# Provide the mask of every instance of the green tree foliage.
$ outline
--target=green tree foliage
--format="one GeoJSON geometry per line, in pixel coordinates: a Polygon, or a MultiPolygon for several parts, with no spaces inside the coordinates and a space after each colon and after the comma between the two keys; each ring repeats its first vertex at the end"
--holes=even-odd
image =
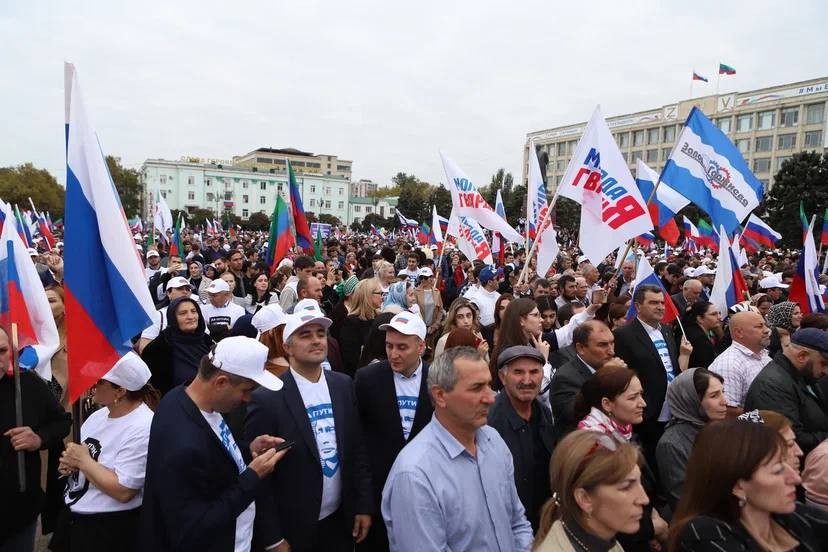
{"type": "Polygon", "coordinates": [[[385,218],[375,213],[369,213],[359,222],[351,225],[351,228],[362,232],[370,232],[371,228],[371,224],[373,224],[378,228],[384,228],[388,230],[394,228],[398,220],[396,217],[391,217],[385,218]]]}
{"type": "Polygon", "coordinates": [[[38,211],[48,211],[51,215],[53,220],[63,217],[64,211],[65,191],[48,171],[35,168],[30,162],[16,167],[6,167],[0,168],[0,199],[12,204],[17,204],[21,209],[30,208],[28,198],[31,197],[38,211]]]}
{"type": "Polygon", "coordinates": [[[555,209],[556,221],[556,225],[561,228],[574,232],[578,232],[580,227],[580,220],[581,206],[576,202],[568,198],[560,197],[556,201],[555,209]]]}
{"type": "Polygon", "coordinates": [[[378,187],[376,192],[369,194],[369,197],[385,198],[386,197],[395,197],[399,195],[400,191],[399,185],[394,184],[396,185],[383,187],[378,187]]]}
{"type": "Polygon", "coordinates": [[[800,248],[802,244],[799,214],[800,200],[804,203],[805,212],[809,216],[817,214],[817,233],[821,232],[821,220],[828,203],[828,156],[813,152],[800,152],[782,164],[774,179],[774,185],[767,194],[763,207],[759,212],[768,224],[783,235],[782,247],[800,248]]]}
{"type": "Polygon", "coordinates": [[[403,173],[399,173],[391,180],[400,188],[400,192],[398,201],[397,208],[403,215],[421,222],[428,219],[431,214],[431,207],[429,203],[429,198],[432,190],[432,186],[425,182],[420,181],[416,176],[403,173]]]}
{"type": "Polygon", "coordinates": [[[492,176],[489,184],[479,189],[479,191],[485,200],[495,209],[497,189],[500,189],[508,223],[517,229],[521,218],[525,220],[526,202],[526,187],[522,185],[515,186],[512,174],[507,172],[502,167],[492,176]]]}
{"type": "Polygon", "coordinates": [[[442,185],[437,186],[432,186],[429,196],[429,212],[426,216],[425,221],[430,227],[432,223],[431,208],[436,205],[439,214],[444,217],[449,218],[452,208],[451,192],[442,185]]]}
{"type": "Polygon", "coordinates": [[[198,208],[191,211],[189,215],[188,223],[194,226],[198,226],[203,225],[206,221],[208,219],[212,220],[215,219],[215,213],[210,209],[206,209],[198,208]]]}
{"type": "Polygon", "coordinates": [[[250,215],[247,221],[242,224],[245,229],[252,230],[268,230],[270,226],[270,218],[266,214],[259,212],[255,212],[250,215]]]}
{"type": "Polygon", "coordinates": [[[134,169],[128,169],[122,166],[119,158],[111,156],[107,156],[106,161],[109,171],[119,195],[122,206],[127,217],[130,218],[138,215],[142,213],[142,187],[139,181],[139,171],[134,169]]]}
{"type": "Polygon", "coordinates": [[[319,222],[322,223],[330,224],[334,226],[339,226],[342,224],[341,220],[337,217],[330,214],[324,213],[319,215],[319,222]]]}

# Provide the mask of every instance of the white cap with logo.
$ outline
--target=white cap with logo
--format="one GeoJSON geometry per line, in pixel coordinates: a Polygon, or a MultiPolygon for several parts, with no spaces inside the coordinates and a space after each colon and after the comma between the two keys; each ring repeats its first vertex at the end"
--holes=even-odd
{"type": "Polygon", "coordinates": [[[191,287],[190,283],[185,277],[177,276],[172,278],[167,282],[166,289],[174,289],[184,287],[191,287]]]}
{"type": "Polygon", "coordinates": [[[151,373],[147,365],[136,353],[129,351],[117,361],[115,365],[101,378],[107,381],[123,388],[129,391],[140,391],[147,383],[151,377],[151,373]]]}
{"type": "Polygon", "coordinates": [[[267,347],[255,339],[243,336],[233,336],[222,339],[217,345],[214,351],[208,354],[209,361],[217,368],[228,373],[252,380],[263,387],[272,391],[279,391],[283,385],[282,381],[264,368],[267,361],[269,351],[267,347]]]}
{"type": "Polygon", "coordinates": [[[772,275],[764,278],[759,281],[759,287],[762,289],[771,289],[776,288],[785,289],[789,287],[788,285],[780,281],[776,275],[772,275]]]}
{"type": "Polygon", "coordinates": [[[386,324],[379,325],[379,329],[384,331],[392,329],[406,335],[414,335],[424,341],[427,331],[424,323],[421,317],[417,314],[408,311],[404,311],[397,314],[386,324]]]}
{"type": "MultiPolygon", "coordinates": [[[[320,325],[327,330],[331,325],[333,321],[321,314],[321,309],[317,310],[312,308],[307,310],[301,310],[290,315],[289,314],[283,334],[283,339],[286,343],[294,333],[303,327],[314,324],[320,325]]],[[[299,302],[296,306],[299,307],[299,302]]]]}
{"type": "Polygon", "coordinates": [[[287,316],[279,304],[274,303],[265,306],[255,313],[251,321],[252,324],[261,334],[286,323],[287,316]]]}
{"type": "Polygon", "coordinates": [[[228,283],[222,279],[218,278],[212,281],[206,289],[207,293],[214,294],[225,292],[230,292],[230,289],[228,283]]]}

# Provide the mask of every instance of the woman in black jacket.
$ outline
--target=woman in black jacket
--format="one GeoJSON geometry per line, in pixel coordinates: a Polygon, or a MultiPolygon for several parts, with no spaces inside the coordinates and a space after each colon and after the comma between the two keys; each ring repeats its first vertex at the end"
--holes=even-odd
{"type": "Polygon", "coordinates": [[[206,325],[198,303],[189,297],[181,297],[172,301],[167,310],[167,327],[142,350],[141,356],[152,372],[151,384],[163,394],[180,384],[191,380],[195,377],[201,357],[208,352],[215,342],[206,331],[206,325]]]}
{"type": "MultiPolygon", "coordinates": [[[[692,367],[708,368],[715,358],[722,352],[721,343],[721,315],[718,308],[710,302],[696,300],[684,315],[682,322],[686,338],[694,346],[687,366],[692,367]]],[[[679,347],[681,335],[676,333],[679,347]]]]}

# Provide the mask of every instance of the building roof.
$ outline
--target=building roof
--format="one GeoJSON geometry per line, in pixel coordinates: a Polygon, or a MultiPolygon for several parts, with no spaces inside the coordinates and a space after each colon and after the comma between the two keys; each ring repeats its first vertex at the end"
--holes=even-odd
{"type": "Polygon", "coordinates": [[[349,197],[350,204],[367,205],[374,205],[375,200],[377,204],[381,203],[385,203],[391,206],[396,206],[398,201],[398,197],[382,197],[378,198],[368,197],[360,197],[353,196],[349,197]]]}
{"type": "Polygon", "coordinates": [[[256,152],[293,155],[313,157],[314,153],[306,152],[293,148],[288,148],[278,149],[262,147],[254,150],[256,152]]]}

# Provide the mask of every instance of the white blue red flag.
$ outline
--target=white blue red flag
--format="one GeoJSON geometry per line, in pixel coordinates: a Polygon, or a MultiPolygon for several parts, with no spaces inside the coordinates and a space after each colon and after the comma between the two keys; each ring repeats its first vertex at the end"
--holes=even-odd
{"type": "Polygon", "coordinates": [[[710,296],[710,302],[716,305],[723,317],[727,316],[728,309],[736,304],[747,300],[747,286],[739,266],[739,261],[722,224],[719,233],[719,250],[718,263],[713,287],[710,296]]]}
{"type": "Polygon", "coordinates": [[[709,215],[715,228],[723,226],[730,237],[738,230],[740,224],[760,203],[764,194],[764,187],[753,174],[738,149],[697,107],[693,107],[661,176],[662,184],[668,186],[690,200],[709,215]]]}
{"type": "Polygon", "coordinates": [[[674,217],[680,210],[690,203],[689,200],[674,190],[666,186],[657,186],[658,180],[658,174],[645,164],[642,160],[638,159],[636,163],[636,183],[645,201],[649,201],[648,208],[653,223],[657,228],[658,234],[669,244],[675,246],[680,236],[680,232],[674,217]]]}
{"type": "Polygon", "coordinates": [[[743,233],[743,237],[747,238],[767,248],[773,248],[782,237],[781,233],[774,230],[757,216],[751,213],[744,227],[743,233]]]}
{"type": "Polygon", "coordinates": [[[545,187],[542,176],[539,162],[534,144],[530,142],[529,147],[528,171],[527,180],[527,223],[526,227],[529,238],[535,239],[540,224],[545,214],[548,207],[547,196],[545,187]]]}
{"type": "Polygon", "coordinates": [[[74,66],[67,63],[65,67],[67,155],[65,253],[65,299],[69,386],[68,400],[71,404],[103,376],[125,354],[132,349],[131,339],[148,327],[157,315],[144,275],[144,271],[116,190],[108,170],[99,140],[88,120],[74,66]]]}
{"type": "Polygon", "coordinates": [[[585,256],[595,265],[601,264],[607,255],[617,247],[619,243],[636,237],[653,229],[653,224],[646,206],[646,202],[638,188],[622,155],[601,113],[600,108],[596,108],[581,138],[556,193],[582,204],[579,245],[585,256]]]}
{"type": "Polygon", "coordinates": [[[481,226],[493,231],[497,231],[506,239],[513,242],[520,242],[524,240],[517,231],[509,225],[507,221],[499,216],[479,193],[475,185],[460,168],[457,164],[440,152],[452,199],[453,208],[452,215],[473,219],[481,226]]]}
{"type": "MultiPolygon", "coordinates": [[[[676,320],[680,315],[668,292],[664,288],[660,278],[655,273],[652,267],[643,255],[639,258],[636,275],[634,281],[634,287],[631,293],[635,296],[635,290],[638,286],[647,284],[659,287],[663,293],[665,302],[665,313],[661,323],[669,324],[676,320]]],[[[627,313],[627,321],[633,320],[637,315],[637,309],[634,302],[632,302],[627,313]]]]}
{"type": "MultiPolygon", "coordinates": [[[[505,241],[499,232],[492,232],[492,245],[491,250],[494,257],[496,253],[498,261],[498,266],[503,266],[505,259],[505,241]]],[[[506,216],[500,188],[498,188],[496,195],[495,208],[495,212],[506,221],[506,216]]]]}
{"type": "Polygon", "coordinates": [[[491,249],[481,226],[472,217],[458,216],[453,210],[450,220],[448,233],[456,237],[458,247],[468,259],[472,260],[477,259],[488,265],[494,264],[491,249]]]}
{"type": "Polygon", "coordinates": [[[799,304],[803,314],[808,314],[816,312],[825,312],[825,306],[818,280],[818,258],[813,234],[814,216],[812,218],[798,262],[796,271],[789,292],[788,300],[799,304]]]}
{"type": "Polygon", "coordinates": [[[17,323],[19,339],[19,349],[30,345],[37,354],[38,363],[34,370],[47,381],[51,380],[51,360],[59,345],[59,336],[46,294],[36,269],[29,256],[13,224],[4,224],[14,216],[8,205],[0,205],[0,212],[4,222],[0,237],[0,322],[8,331],[12,322],[17,323]]]}
{"type": "Polygon", "coordinates": [[[444,240],[444,231],[447,231],[448,227],[448,219],[445,219],[438,214],[436,210],[436,205],[434,205],[432,211],[432,225],[430,229],[431,233],[431,240],[433,244],[437,245],[438,255],[441,254],[444,240]],[[446,221],[445,229],[443,226],[443,220],[446,221]]]}

